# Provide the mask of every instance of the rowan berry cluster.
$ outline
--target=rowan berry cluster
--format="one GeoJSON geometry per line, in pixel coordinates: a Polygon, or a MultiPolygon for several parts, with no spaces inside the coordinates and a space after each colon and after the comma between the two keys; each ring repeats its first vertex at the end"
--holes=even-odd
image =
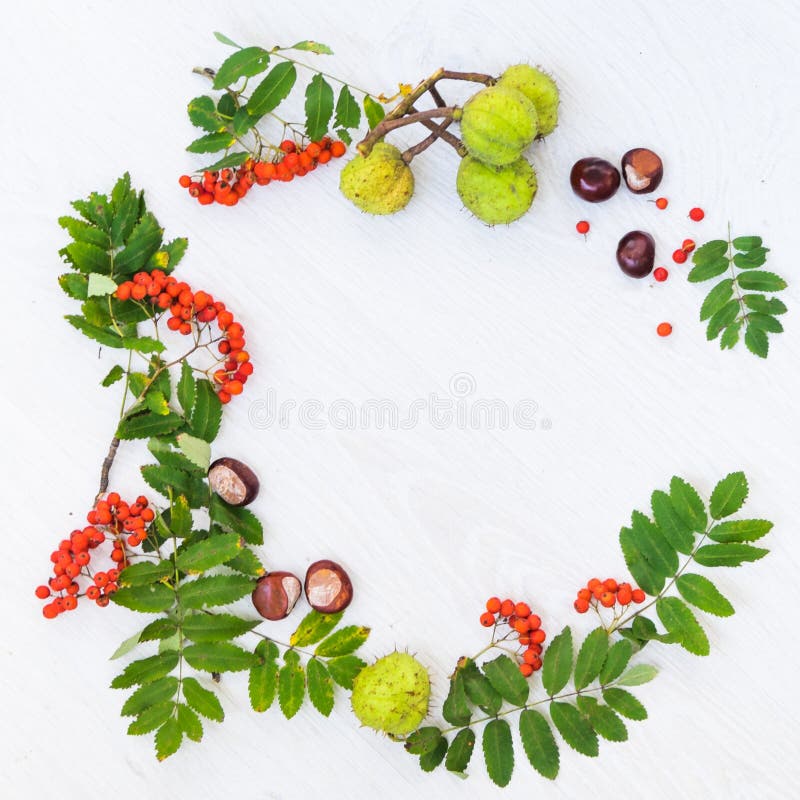
{"type": "Polygon", "coordinates": [[[523,676],[528,677],[542,666],[542,645],[546,638],[546,633],[541,628],[541,618],[532,612],[530,606],[524,602],[515,602],[510,599],[501,600],[497,597],[490,597],[486,603],[486,611],[480,617],[480,623],[485,627],[497,627],[508,624],[510,631],[504,638],[517,638],[520,648],[518,658],[522,660],[518,667],[523,676]]]}
{"type": "Polygon", "coordinates": [[[188,336],[193,330],[193,324],[199,326],[215,321],[223,335],[218,343],[218,350],[222,357],[212,376],[221,402],[228,403],[234,395],[242,394],[243,387],[253,370],[249,354],[245,349],[244,329],[234,318],[223,302],[215,300],[209,293],[202,291],[193,292],[187,283],[181,282],[159,270],[148,272],[143,271],[134,275],[133,279],[120,284],[115,293],[116,298],[123,301],[131,299],[140,302],[146,302],[163,312],[169,311],[170,317],[167,322],[167,328],[188,336]]]}
{"type": "Polygon", "coordinates": [[[248,158],[238,169],[226,168],[215,171],[206,170],[201,177],[181,176],[178,183],[203,205],[209,205],[215,202],[222,205],[231,206],[236,205],[254,185],[264,186],[273,181],[290,182],[296,177],[302,177],[316,169],[318,165],[328,163],[331,159],[343,156],[347,149],[344,142],[327,137],[299,148],[293,140],[284,140],[278,149],[280,156],[278,160],[264,161],[248,158]]]}
{"type": "Polygon", "coordinates": [[[591,606],[596,609],[598,605],[606,608],[610,608],[618,604],[623,609],[632,603],[639,604],[645,601],[646,594],[639,588],[633,588],[630,583],[619,583],[611,577],[601,582],[598,578],[593,578],[587,582],[586,587],[579,590],[573,606],[578,613],[586,613],[591,606]]]}
{"type": "Polygon", "coordinates": [[[99,500],[87,515],[88,526],[72,531],[69,538],[61,541],[57,550],[52,552],[50,559],[53,565],[53,575],[46,584],[37,587],[34,594],[41,599],[54,598],[42,608],[46,619],[52,619],[64,612],[77,608],[79,598],[85,597],[102,607],[107,606],[113,593],[117,591],[119,574],[128,564],[126,545],[131,548],[141,545],[147,536],[146,527],[156,517],[145,496],[140,496],[131,504],[122,501],[118,493],[112,492],[103,500],[99,500]],[[109,557],[114,566],[106,571],[92,571],[90,566],[93,556],[91,552],[107,541],[113,542],[109,557]],[[82,588],[79,578],[84,578],[82,588]]]}

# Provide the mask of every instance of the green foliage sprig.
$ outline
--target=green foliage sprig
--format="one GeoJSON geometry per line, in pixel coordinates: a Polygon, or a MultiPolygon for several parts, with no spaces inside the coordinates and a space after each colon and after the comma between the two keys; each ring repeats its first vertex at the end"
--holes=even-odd
{"type": "Polygon", "coordinates": [[[191,153],[224,153],[220,159],[201,169],[212,170],[241,166],[249,158],[259,161],[280,154],[279,142],[271,142],[258,125],[271,121],[282,126],[281,139],[289,134],[296,139],[319,140],[331,130],[348,145],[352,140],[350,131],[358,128],[362,119],[362,107],[370,126],[376,125],[384,116],[382,103],[391,100],[355,86],[294,57],[299,51],[319,55],[334,55],[326,44],[308,40],[286,47],[276,45],[268,49],[257,46],[242,47],[223,34],[215,33],[216,39],[237,50],[225,59],[218,70],[197,67],[194,71],[211,79],[214,91],[221,92],[217,97],[206,94],[194,98],[187,107],[191,123],[206,132],[186,148],[191,153]],[[298,81],[298,69],[311,73],[305,88],[304,122],[290,121],[278,114],[279,107],[288,97],[298,81]],[[252,87],[253,79],[262,75],[257,84],[252,87]],[[361,103],[357,101],[354,93],[361,96],[361,103]],[[330,82],[338,85],[338,94],[330,82]]]}
{"type": "Polygon", "coordinates": [[[650,682],[657,674],[655,666],[631,660],[651,641],[679,645],[695,655],[708,655],[710,642],[691,607],[718,616],[731,616],[734,608],[706,576],[687,571],[691,567],[733,567],[762,558],[769,551],[749,544],[767,535],[773,524],[765,520],[727,519],[740,510],[749,492],[745,474],[736,471],[718,482],[707,505],[692,486],[679,477],[673,477],[668,492],[657,490],[652,495],[652,514],[633,511],[631,526],[621,528],[620,544],[631,574],[652,599],[636,611],[623,610],[586,635],[576,653],[572,629],[567,625],[544,651],[539,697],[532,679],[523,678],[517,663],[505,653],[479,665],[477,658],[492,648],[506,649],[495,640],[477,656],[458,659],[441,712],[447,725],[427,725],[405,738],[405,750],[417,756],[422,771],[432,771],[443,763],[446,769],[465,777],[480,732],[484,762],[490,777],[499,787],[509,784],[516,760],[510,720],[515,718],[525,757],[542,776],[553,780],[559,772],[559,738],[577,752],[593,758],[599,754],[599,739],[617,743],[628,739],[626,722],[647,719],[646,707],[627,689],[650,682]],[[644,614],[654,607],[657,621],[644,614]]]}
{"type": "Polygon", "coordinates": [[[689,282],[703,282],[730,272],[730,276],[718,282],[705,298],[700,311],[700,321],[708,321],[707,336],[709,341],[720,337],[720,349],[732,349],[738,342],[743,327],[745,346],[756,355],[766,359],[769,349],[768,333],[783,333],[783,326],[777,317],[787,312],[787,307],[779,298],[765,296],[786,289],[786,281],[774,273],[760,269],[765,264],[769,248],[764,247],[760,236],[742,236],[731,239],[730,226],[727,240],[712,240],[699,247],[693,254],[694,267],[688,275],[689,282]]]}

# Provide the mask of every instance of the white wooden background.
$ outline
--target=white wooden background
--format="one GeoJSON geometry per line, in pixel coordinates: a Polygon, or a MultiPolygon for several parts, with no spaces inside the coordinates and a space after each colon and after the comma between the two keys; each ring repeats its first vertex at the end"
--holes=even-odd
{"type": "MultiPolygon", "coordinates": [[[[247,709],[245,676],[225,677],[221,690],[228,718],[162,765],[153,758],[151,737],[128,738],[118,712],[124,695],[106,687],[119,666],[107,657],[141,622],[123,609],[90,609],[47,623],[32,590],[47,575],[49,551],[87,510],[118,410],[118,392],[97,386],[112,361],[60,320],[74,308],[56,285],[63,234],[55,223],[72,199],[106,187],[128,169],[170,235],[188,235],[191,245],[180,276],[224,298],[245,324],[257,373],[226,416],[216,453],[242,457],[258,471],[264,488],[253,508],[266,522],[268,565],[302,573],[311,560],[330,556],[348,567],[357,591],[348,619],[373,626],[368,656],[406,647],[432,669],[436,709],[457,656],[479,650],[486,637],[476,620],[485,597],[495,593],[530,600],[552,634],[568,623],[584,634],[592,622],[571,612],[575,590],[591,575],[621,575],[618,528],[677,472],[705,490],[731,469],[745,469],[752,485],[748,513],[776,521],[767,560],[716,576],[738,611],[731,620],[705,619],[713,650],[706,660],[655,644],[645,654],[663,673],[640,691],[651,719],[630,725],[630,742],[603,745],[594,761],[562,748],[562,775],[550,785],[521,760],[506,795],[784,798],[797,787],[797,532],[797,237],[798,9],[793,2],[696,2],[374,3],[51,2],[28,0],[3,11],[2,240],[6,356],[2,395],[5,590],[0,668],[0,795],[6,798],[108,794],[121,798],[497,797],[477,756],[466,785],[442,771],[425,776],[399,746],[358,727],[342,695],[330,721],[308,708],[287,724],[276,710],[257,716],[247,709]],[[301,181],[257,190],[235,209],[198,207],[175,184],[197,161],[182,150],[193,134],[184,114],[187,101],[206,88],[193,65],[218,65],[228,51],[211,37],[217,29],[244,43],[274,44],[312,37],[334,46],[326,67],[375,92],[420,79],[439,67],[497,72],[526,59],[551,69],[562,90],[561,126],[533,155],[541,188],[532,213],[509,228],[487,229],[463,209],[454,191],[457,157],[442,144],[414,162],[418,189],[407,211],[385,220],[363,216],[338,196],[339,161],[301,181]],[[729,219],[737,233],[764,235],[773,268],[789,279],[787,333],[775,338],[768,362],[707,343],[697,315],[704,293],[667,260],[687,234],[702,240],[722,235],[729,219]],[[438,429],[424,421],[409,430],[310,430],[294,418],[287,427],[254,425],[248,414],[273,391],[279,402],[388,399],[404,410],[416,397],[445,396],[459,372],[475,381],[471,400],[536,401],[536,430],[438,429]],[[624,191],[607,204],[589,208],[572,196],[566,180],[572,161],[589,154],[611,158],[639,144],[651,146],[665,158],[668,212],[624,191]],[[619,235],[638,226],[651,231],[673,276],[666,284],[626,279],[613,262],[619,235]],[[685,219],[696,203],[708,212],[700,226],[685,219]],[[594,226],[587,242],[573,232],[582,217],[594,226]],[[653,334],[662,319],[676,327],[667,341],[653,334]]],[[[146,458],[143,446],[125,445],[114,469],[112,485],[131,495],[145,488],[136,469],[146,458]]],[[[273,630],[286,637],[303,610],[273,630]]]]}

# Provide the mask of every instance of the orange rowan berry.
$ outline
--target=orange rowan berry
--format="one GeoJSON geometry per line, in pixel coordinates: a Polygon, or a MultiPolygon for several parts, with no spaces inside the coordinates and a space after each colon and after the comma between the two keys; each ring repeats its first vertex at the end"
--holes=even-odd
{"type": "Polygon", "coordinates": [[[495,618],[493,614],[487,611],[480,615],[480,624],[485,627],[492,627],[495,623],[495,618]]]}
{"type": "Polygon", "coordinates": [[[174,316],[167,319],[167,328],[173,331],[176,331],[184,324],[180,317],[174,316]]]}
{"type": "Polygon", "coordinates": [[[224,389],[220,389],[218,393],[218,397],[221,403],[225,404],[229,403],[231,399],[231,395],[226,391],[224,389]]]}
{"type": "Polygon", "coordinates": [[[519,669],[522,675],[527,678],[531,676],[533,672],[533,668],[530,664],[526,663],[519,664],[519,669]]]}
{"type": "Polygon", "coordinates": [[[610,592],[616,592],[618,588],[618,584],[616,580],[611,578],[604,580],[603,585],[606,590],[610,592]]]}
{"type": "Polygon", "coordinates": [[[318,143],[312,141],[306,148],[306,153],[313,159],[317,159],[322,151],[322,149],[318,143]]]}
{"type": "Polygon", "coordinates": [[[607,608],[613,606],[616,601],[616,597],[615,593],[608,591],[604,591],[599,598],[601,605],[607,608]]]}
{"type": "Polygon", "coordinates": [[[537,654],[541,655],[543,649],[541,643],[530,643],[527,649],[537,654]]]}
{"type": "Polygon", "coordinates": [[[231,395],[237,395],[242,393],[243,389],[243,385],[240,381],[236,380],[232,380],[225,383],[223,389],[231,395]]]}
{"type": "Polygon", "coordinates": [[[523,660],[527,663],[532,665],[539,661],[539,656],[535,651],[531,649],[527,649],[523,654],[523,660]]]}
{"type": "Polygon", "coordinates": [[[525,618],[529,617],[531,613],[530,606],[526,603],[520,602],[515,605],[515,613],[518,617],[525,618]]]}
{"type": "Polygon", "coordinates": [[[182,335],[188,335],[191,333],[192,327],[190,323],[186,321],[180,323],[178,330],[182,335]]]}
{"type": "Polygon", "coordinates": [[[513,629],[522,634],[529,632],[529,626],[527,618],[517,618],[512,625],[513,629]]]}
{"type": "Polygon", "coordinates": [[[88,598],[93,600],[97,599],[100,595],[100,589],[96,586],[90,586],[87,588],[85,593],[88,598]]]}
{"type": "Polygon", "coordinates": [[[546,634],[542,629],[538,629],[530,633],[531,644],[540,644],[544,642],[546,638],[546,634]]]}
{"type": "Polygon", "coordinates": [[[644,602],[646,596],[644,591],[639,588],[632,590],[632,599],[634,603],[639,604],[644,602]]]}
{"type": "Polygon", "coordinates": [[[107,495],[106,500],[109,506],[115,506],[120,503],[121,499],[120,495],[116,492],[112,492],[107,495]]]}
{"type": "Polygon", "coordinates": [[[601,584],[601,581],[597,578],[591,578],[587,583],[587,589],[593,592],[595,588],[601,584]]]}
{"type": "Polygon", "coordinates": [[[95,601],[97,605],[101,607],[105,607],[109,605],[110,600],[108,596],[101,595],[95,601]]]}
{"type": "Polygon", "coordinates": [[[74,610],[77,606],[77,600],[73,595],[69,595],[63,599],[64,610],[74,610]]]}
{"type": "Polygon", "coordinates": [[[131,295],[131,291],[133,286],[130,282],[126,282],[119,285],[115,293],[116,296],[120,301],[124,301],[129,299],[131,295]]]}
{"type": "Polygon", "coordinates": [[[529,626],[531,630],[538,630],[541,626],[541,618],[535,614],[531,614],[528,619],[529,626]]]}
{"type": "Polygon", "coordinates": [[[499,612],[502,604],[500,598],[493,596],[487,600],[486,605],[486,610],[491,613],[495,614],[499,612]]]}
{"type": "Polygon", "coordinates": [[[322,150],[318,158],[318,163],[323,164],[327,163],[332,159],[332,155],[330,150],[322,150]]]}
{"type": "Polygon", "coordinates": [[[76,595],[80,588],[78,583],[73,582],[67,587],[66,592],[70,595],[76,595]]]}
{"type": "Polygon", "coordinates": [[[97,572],[94,576],[94,582],[96,587],[104,587],[108,582],[108,575],[104,572],[97,572]]]}
{"type": "Polygon", "coordinates": [[[523,646],[528,646],[531,644],[530,637],[527,633],[519,636],[518,639],[519,644],[523,646]]]}
{"type": "Polygon", "coordinates": [[[143,300],[147,293],[146,286],[142,284],[135,284],[131,291],[131,297],[135,300],[139,301],[143,300]]]}
{"type": "Polygon", "coordinates": [[[54,619],[59,613],[57,608],[54,603],[50,603],[45,605],[42,610],[43,614],[46,619],[54,619]]]}
{"type": "Polygon", "coordinates": [[[279,149],[288,154],[296,152],[296,145],[294,141],[287,139],[280,143],[279,149]]]}
{"type": "Polygon", "coordinates": [[[81,566],[86,566],[90,562],[91,558],[89,553],[85,551],[77,553],[75,557],[75,563],[81,566]]]}
{"type": "Polygon", "coordinates": [[[587,600],[587,604],[591,598],[592,594],[590,590],[584,588],[579,590],[577,595],[579,599],[587,600]]]}
{"type": "Polygon", "coordinates": [[[346,151],[346,147],[344,143],[340,141],[334,141],[330,147],[330,151],[333,157],[338,158],[344,155],[346,151]]]}
{"type": "Polygon", "coordinates": [[[663,197],[659,197],[661,198],[656,199],[655,203],[657,207],[661,210],[667,209],[668,203],[668,199],[663,197]]]}
{"type": "Polygon", "coordinates": [[[37,598],[42,599],[47,598],[51,596],[51,590],[46,585],[41,585],[36,588],[35,593],[37,598]]]}
{"type": "Polygon", "coordinates": [[[509,617],[513,614],[515,605],[513,601],[508,599],[502,601],[500,611],[501,616],[505,617],[509,617]]]}
{"type": "Polygon", "coordinates": [[[214,195],[208,192],[204,192],[199,194],[197,198],[199,203],[202,205],[211,205],[214,201],[214,195]]]}

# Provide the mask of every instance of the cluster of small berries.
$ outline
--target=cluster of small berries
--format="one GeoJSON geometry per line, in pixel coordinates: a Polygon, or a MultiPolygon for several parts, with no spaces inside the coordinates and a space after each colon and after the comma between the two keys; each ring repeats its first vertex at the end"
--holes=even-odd
{"type": "Polygon", "coordinates": [[[140,545],[146,537],[146,526],[156,517],[145,496],[140,496],[131,504],[122,501],[118,493],[114,492],[108,494],[105,500],[99,500],[87,515],[88,526],[73,531],[68,539],[61,540],[58,549],[50,553],[54,576],[45,584],[38,586],[34,592],[40,600],[54,598],[42,608],[46,619],[53,619],[63,612],[73,610],[77,607],[79,598],[85,597],[102,607],[107,606],[113,593],[117,591],[119,574],[127,564],[125,542],[130,548],[140,545]],[[92,560],[91,552],[109,539],[113,542],[110,559],[116,566],[106,571],[91,572],[89,565],[92,560]],[[77,579],[82,576],[90,581],[83,594],[77,579]]]}
{"type": "Polygon", "coordinates": [[[343,156],[347,149],[344,142],[332,139],[327,136],[300,149],[293,140],[284,140],[279,148],[282,154],[278,161],[260,161],[249,157],[238,169],[228,168],[216,171],[206,170],[201,177],[194,179],[186,174],[179,177],[179,184],[202,205],[209,205],[215,202],[222,205],[231,206],[236,205],[254,185],[264,186],[273,181],[289,182],[296,177],[302,177],[315,170],[318,165],[328,163],[331,159],[343,156]]]}
{"type": "Polygon", "coordinates": [[[601,582],[598,578],[593,578],[587,582],[586,587],[579,590],[573,606],[578,613],[586,613],[590,607],[597,608],[598,604],[609,609],[618,603],[623,609],[632,603],[639,604],[645,601],[646,596],[643,590],[639,588],[633,588],[630,583],[619,583],[611,577],[601,582]]]}
{"type": "Polygon", "coordinates": [[[147,302],[162,311],[169,310],[170,316],[167,322],[168,329],[187,335],[193,331],[192,324],[208,324],[215,320],[223,335],[217,348],[223,357],[219,362],[221,366],[213,374],[219,398],[224,403],[230,402],[232,396],[241,394],[244,384],[254,371],[249,354],[245,349],[244,329],[234,318],[223,302],[215,300],[209,293],[202,291],[192,292],[188,284],[181,282],[159,270],[148,272],[143,271],[134,275],[133,280],[126,281],[118,286],[115,295],[121,301],[131,299],[141,302],[147,302]]]}
{"type": "Polygon", "coordinates": [[[546,638],[546,633],[541,628],[541,618],[532,612],[529,604],[506,599],[501,601],[499,597],[490,597],[486,603],[486,611],[480,617],[480,622],[485,628],[507,624],[514,633],[518,634],[518,641],[521,647],[526,649],[520,651],[521,662],[518,667],[523,676],[527,677],[542,668],[542,645],[546,638]]]}

